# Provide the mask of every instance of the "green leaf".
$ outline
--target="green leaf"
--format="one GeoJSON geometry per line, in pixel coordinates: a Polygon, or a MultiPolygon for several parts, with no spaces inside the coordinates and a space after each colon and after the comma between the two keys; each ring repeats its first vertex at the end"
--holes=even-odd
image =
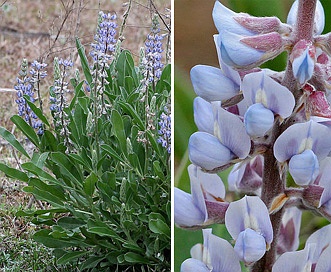
{"type": "Polygon", "coordinates": [[[125,132],[124,125],[122,117],[119,113],[118,111],[114,110],[112,112],[111,119],[113,127],[113,132],[118,140],[121,148],[121,150],[126,156],[127,154],[127,145],[125,132]]]}
{"type": "Polygon", "coordinates": [[[86,261],[84,261],[80,267],[80,270],[83,271],[84,269],[93,268],[97,267],[97,266],[101,261],[105,259],[105,256],[100,257],[98,256],[93,256],[89,257],[86,261]]]}
{"type": "Polygon", "coordinates": [[[131,105],[127,103],[119,102],[118,104],[122,107],[124,111],[132,116],[135,122],[138,126],[140,130],[144,130],[144,124],[139,115],[136,111],[131,105]]]}
{"type": "Polygon", "coordinates": [[[60,265],[68,263],[73,261],[87,254],[89,252],[87,251],[75,251],[73,252],[69,252],[65,254],[57,260],[57,264],[60,265]]]}
{"type": "Polygon", "coordinates": [[[84,74],[87,81],[90,86],[92,85],[92,77],[89,66],[88,61],[86,56],[84,47],[78,38],[76,38],[76,47],[78,51],[78,53],[80,57],[82,67],[83,71],[84,74]]]}
{"type": "Polygon", "coordinates": [[[21,117],[17,115],[15,115],[10,118],[10,119],[21,131],[35,146],[39,148],[40,144],[39,138],[38,137],[33,128],[21,117]]]}
{"type": "Polygon", "coordinates": [[[166,235],[169,239],[170,238],[171,231],[170,233],[170,227],[165,223],[163,217],[159,214],[155,213],[151,213],[149,216],[149,229],[154,233],[166,235]]]}
{"type": "Polygon", "coordinates": [[[37,242],[39,242],[43,244],[47,247],[52,248],[64,248],[68,247],[77,246],[77,241],[73,240],[71,240],[57,239],[50,235],[51,231],[52,230],[47,229],[43,229],[38,231],[33,235],[33,239],[37,242]]]}
{"type": "Polygon", "coordinates": [[[43,114],[40,108],[38,108],[35,104],[30,101],[30,97],[28,95],[24,95],[24,98],[26,102],[27,102],[31,109],[42,122],[48,126],[50,126],[50,124],[49,124],[47,119],[46,118],[43,114]]]}
{"type": "Polygon", "coordinates": [[[124,162],[123,161],[125,160],[121,158],[121,157],[110,145],[102,144],[100,147],[108,154],[112,157],[114,157],[116,160],[124,162]]]}
{"type": "Polygon", "coordinates": [[[146,264],[150,262],[149,261],[148,259],[144,257],[139,254],[131,252],[129,252],[124,255],[125,262],[126,261],[130,263],[146,264]]]}
{"type": "Polygon", "coordinates": [[[11,178],[19,180],[24,182],[28,182],[29,178],[26,173],[23,172],[17,169],[13,168],[10,167],[0,162],[0,171],[2,171],[7,176],[11,178]]]}
{"type": "Polygon", "coordinates": [[[13,147],[18,151],[27,157],[30,158],[30,157],[26,151],[20,143],[18,142],[13,134],[4,128],[2,127],[0,127],[0,135],[13,147]]]}
{"type": "Polygon", "coordinates": [[[88,196],[92,196],[95,190],[95,185],[98,180],[98,177],[93,171],[85,180],[83,185],[84,191],[88,196]]]}
{"type": "Polygon", "coordinates": [[[60,213],[65,213],[69,211],[66,209],[60,209],[58,208],[56,209],[39,210],[33,211],[26,211],[20,210],[14,215],[19,216],[35,216],[47,214],[60,213]]]}
{"type": "Polygon", "coordinates": [[[78,228],[86,224],[84,221],[74,218],[76,217],[71,217],[65,216],[67,217],[61,217],[57,222],[57,224],[63,228],[68,230],[72,230],[76,228],[78,228]]]}

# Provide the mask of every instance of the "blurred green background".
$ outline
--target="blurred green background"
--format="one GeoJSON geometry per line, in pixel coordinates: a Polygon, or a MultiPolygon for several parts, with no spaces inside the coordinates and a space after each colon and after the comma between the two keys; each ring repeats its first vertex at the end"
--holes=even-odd
{"type": "MultiPolygon", "coordinates": [[[[175,129],[175,186],[184,190],[190,192],[189,178],[186,169],[189,164],[187,150],[188,141],[189,137],[196,129],[193,119],[193,100],[195,96],[189,77],[189,72],[192,67],[197,64],[204,64],[214,66],[219,66],[214,43],[213,36],[217,31],[212,20],[212,11],[215,1],[213,0],[175,0],[174,4],[175,28],[175,39],[174,43],[175,61],[175,95],[174,99],[175,107],[175,129]]],[[[282,22],[286,22],[287,14],[294,0],[221,0],[220,2],[229,8],[236,12],[245,12],[255,16],[277,16],[282,22]]],[[[202,235],[201,231],[192,231],[182,230],[175,227],[175,272],[179,272],[181,263],[186,259],[190,257],[190,248],[197,243],[202,243],[202,235]]],[[[312,218],[311,213],[304,213],[301,233],[303,234],[302,239],[301,246],[303,246],[308,234],[317,226],[321,224],[325,224],[325,221],[316,217],[312,218]]],[[[264,67],[279,71],[284,70],[286,61],[286,52],[274,59],[264,64],[264,67]]],[[[326,19],[324,33],[331,31],[331,0],[325,0],[321,2],[324,8],[326,19]]],[[[230,238],[228,234],[223,226],[213,226],[213,233],[226,238],[230,238]]],[[[220,177],[226,182],[227,173],[222,173],[220,177]]]]}

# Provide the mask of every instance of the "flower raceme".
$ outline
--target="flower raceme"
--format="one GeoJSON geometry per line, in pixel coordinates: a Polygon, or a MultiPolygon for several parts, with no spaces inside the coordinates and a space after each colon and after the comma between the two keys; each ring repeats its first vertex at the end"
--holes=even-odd
{"type": "Polygon", "coordinates": [[[218,33],[214,37],[220,67],[197,65],[192,68],[190,75],[194,91],[199,96],[194,99],[194,121],[198,130],[190,136],[188,147],[189,158],[192,164],[188,168],[191,185],[191,194],[175,188],[175,223],[180,227],[188,229],[201,229],[212,224],[223,224],[233,239],[232,245],[209,231],[203,230],[204,244],[194,246],[191,251],[191,257],[182,263],[181,272],[196,271],[240,271],[239,262],[252,272],[269,271],[313,272],[331,271],[330,224],[314,233],[309,237],[303,250],[297,251],[299,244],[302,210],[309,210],[331,221],[331,185],[330,181],[331,167],[331,88],[330,33],[322,35],[325,21],[323,7],[319,0],[296,0],[293,4],[285,24],[275,17],[255,17],[247,14],[233,12],[216,0],[212,14],[218,33]],[[287,50],[288,58],[286,70],[282,72],[259,68],[259,65],[283,52],[287,50]],[[218,173],[233,166],[227,179],[227,187],[232,194],[228,194],[218,173]]]}

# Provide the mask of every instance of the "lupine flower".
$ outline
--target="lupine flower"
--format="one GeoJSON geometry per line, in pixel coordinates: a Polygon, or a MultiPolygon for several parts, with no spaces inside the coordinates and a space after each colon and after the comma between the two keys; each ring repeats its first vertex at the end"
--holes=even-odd
{"type": "Polygon", "coordinates": [[[204,245],[199,244],[195,245],[191,250],[191,254],[192,258],[186,260],[182,263],[181,268],[181,272],[207,272],[211,271],[216,272],[237,272],[241,271],[239,260],[229,242],[212,234],[212,229],[203,229],[204,245]]]}
{"type": "Polygon", "coordinates": [[[331,239],[330,241],[331,233],[331,225],[328,225],[320,229],[315,232],[307,239],[305,248],[302,250],[294,252],[287,252],[283,254],[278,258],[273,267],[272,271],[275,272],[289,271],[298,272],[304,271],[311,272],[323,272],[330,271],[331,264],[331,260],[330,256],[331,252],[331,239]]]}
{"type": "Polygon", "coordinates": [[[259,190],[262,184],[263,164],[264,158],[260,155],[258,155],[249,161],[235,164],[228,176],[228,185],[230,191],[235,191],[247,193],[258,193],[259,190]]]}
{"type": "Polygon", "coordinates": [[[194,114],[194,120],[197,127],[199,131],[206,132],[212,134],[214,133],[214,120],[213,109],[212,104],[200,97],[196,97],[194,100],[193,104],[194,114]]]}
{"type": "Polygon", "coordinates": [[[273,240],[273,231],[269,215],[268,209],[260,198],[256,196],[247,196],[237,201],[231,202],[225,214],[225,224],[231,236],[236,242],[234,249],[241,260],[248,264],[252,263],[258,260],[263,256],[273,240]]]}
{"type": "Polygon", "coordinates": [[[307,121],[309,122],[295,124],[286,129],[276,140],[274,146],[274,154],[277,160],[280,162],[290,161],[291,167],[290,172],[295,182],[299,185],[307,185],[313,182],[316,177],[317,169],[320,167],[318,162],[325,158],[331,150],[331,143],[328,137],[330,133],[330,129],[313,121],[307,121]],[[303,168],[301,167],[307,165],[312,161],[314,162],[313,167],[303,168]],[[294,161],[291,161],[294,156],[294,161]]]}
{"type": "Polygon", "coordinates": [[[195,65],[191,70],[191,79],[195,93],[208,101],[221,101],[232,97],[239,93],[239,85],[238,85],[224,74],[224,73],[221,69],[209,66],[203,65],[195,65]]]}
{"type": "Polygon", "coordinates": [[[247,157],[249,153],[251,145],[250,139],[245,130],[244,125],[238,116],[230,113],[215,104],[214,105],[214,135],[204,132],[196,132],[191,135],[189,142],[189,155],[191,162],[207,170],[213,170],[230,163],[233,159],[238,158],[243,159],[247,157]]]}
{"type": "Polygon", "coordinates": [[[244,77],[241,88],[243,91],[244,99],[248,107],[249,107],[244,117],[245,128],[248,134],[255,137],[262,136],[272,127],[274,120],[274,114],[276,114],[283,118],[286,118],[290,116],[293,110],[295,103],[293,95],[288,89],[266,75],[266,71],[262,71],[249,74],[244,77]]]}
{"type": "Polygon", "coordinates": [[[40,80],[41,79],[45,78],[47,76],[47,72],[44,70],[47,66],[47,64],[45,63],[41,63],[36,60],[34,60],[31,64],[32,69],[31,67],[30,73],[32,76],[33,82],[36,82],[40,80]]]}
{"type": "Polygon", "coordinates": [[[165,111],[161,114],[159,124],[160,128],[158,131],[159,135],[160,135],[158,139],[158,143],[161,143],[162,147],[167,148],[168,153],[170,154],[171,152],[171,117],[169,111],[167,107],[165,107],[164,110],[165,111]]]}
{"type": "Polygon", "coordinates": [[[190,165],[188,168],[191,184],[191,195],[175,187],[175,223],[182,227],[193,227],[207,225],[217,222],[224,222],[224,215],[228,205],[223,199],[225,198],[225,187],[220,177],[216,174],[211,174],[203,172],[198,166],[190,165]]]}
{"type": "MultiPolygon", "coordinates": [[[[23,96],[26,95],[29,97],[29,101],[33,103],[35,102],[33,82],[30,77],[27,76],[28,72],[28,64],[26,59],[23,59],[21,65],[21,69],[19,73],[20,78],[17,78],[17,85],[14,87],[17,92],[17,97],[16,102],[18,106],[18,115],[22,117],[30,126],[37,130],[37,134],[43,134],[42,123],[31,109],[29,105],[26,102],[23,96]]],[[[33,67],[38,64],[38,62],[34,62],[33,67]]],[[[36,73],[34,69],[31,69],[32,73],[36,73]]]]}

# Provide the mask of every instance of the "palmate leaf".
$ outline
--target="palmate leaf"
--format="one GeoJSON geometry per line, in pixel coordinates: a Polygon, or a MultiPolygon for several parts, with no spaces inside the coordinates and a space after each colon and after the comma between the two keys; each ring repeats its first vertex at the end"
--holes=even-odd
{"type": "Polygon", "coordinates": [[[31,158],[30,157],[26,151],[23,147],[17,140],[13,134],[4,128],[2,127],[0,127],[0,135],[13,147],[18,151],[24,155],[25,156],[29,158],[31,158]]]}

